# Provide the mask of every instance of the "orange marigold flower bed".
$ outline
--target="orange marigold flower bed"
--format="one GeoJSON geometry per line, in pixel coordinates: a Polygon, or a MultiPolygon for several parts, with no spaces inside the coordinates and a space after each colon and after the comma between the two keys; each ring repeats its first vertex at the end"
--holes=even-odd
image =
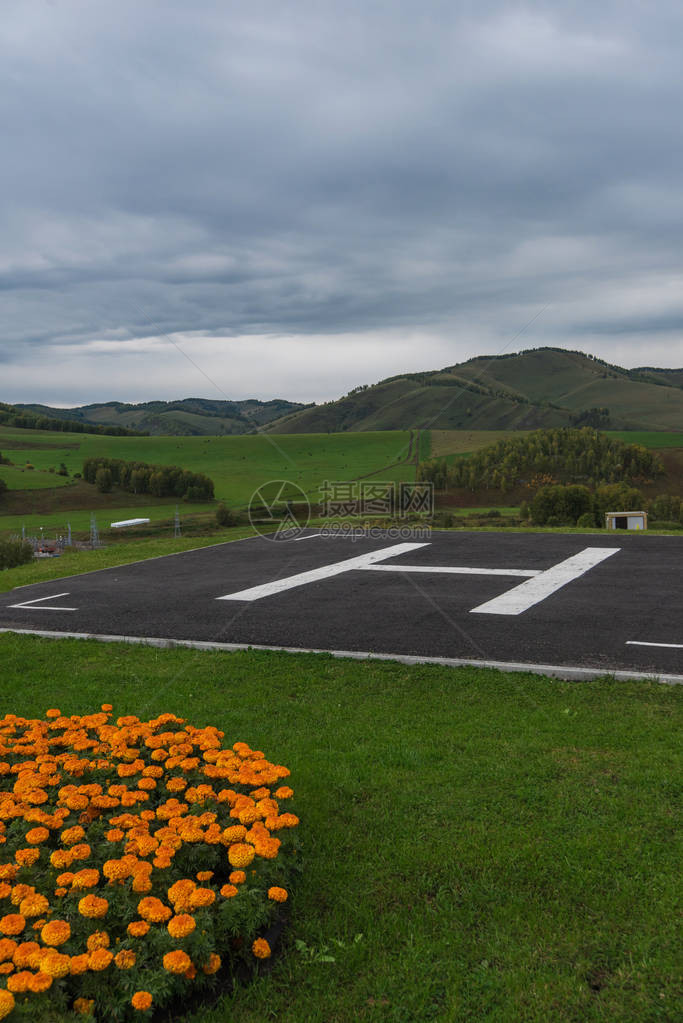
{"type": "Polygon", "coordinates": [[[154,1010],[182,1014],[184,1001],[191,992],[211,994],[224,977],[272,955],[268,929],[282,912],[296,862],[298,817],[281,805],[293,797],[288,770],[241,741],[225,747],[223,732],[212,726],[198,728],[171,713],[144,720],[132,714],[116,717],[107,703],[97,712],[78,716],[52,707],[41,720],[9,714],[0,720],[0,899],[4,900],[0,923],[0,1020],[14,1014],[16,997],[29,1014],[33,998],[38,1017],[54,1002],[100,1022],[115,1017],[128,1022],[154,1010]]]}

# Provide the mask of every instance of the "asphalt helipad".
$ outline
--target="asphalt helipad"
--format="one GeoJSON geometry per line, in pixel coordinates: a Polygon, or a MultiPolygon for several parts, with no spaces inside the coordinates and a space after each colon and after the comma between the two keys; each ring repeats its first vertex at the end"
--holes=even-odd
{"type": "Polygon", "coordinates": [[[7,630],[205,644],[222,647],[251,646],[301,649],[551,669],[570,678],[608,672],[683,681],[683,538],[641,535],[433,532],[430,536],[392,535],[328,537],[310,530],[294,540],[276,542],[261,536],[21,588],[0,596],[0,628],[7,630]]]}

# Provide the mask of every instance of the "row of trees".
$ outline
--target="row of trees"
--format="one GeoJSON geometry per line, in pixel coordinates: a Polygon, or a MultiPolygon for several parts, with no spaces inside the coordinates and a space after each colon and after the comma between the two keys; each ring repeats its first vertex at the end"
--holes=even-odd
{"type": "Polygon", "coordinates": [[[504,493],[521,484],[527,484],[540,475],[546,475],[561,483],[583,483],[589,486],[621,482],[647,482],[664,473],[663,467],[658,457],[641,445],[624,443],[588,427],[539,430],[520,437],[500,441],[466,458],[458,458],[449,465],[445,458],[430,459],[418,465],[418,479],[432,482],[437,490],[445,490],[451,487],[464,487],[474,491],[478,489],[497,489],[504,493]]]}
{"type": "Polygon", "coordinates": [[[42,416],[34,413],[24,413],[10,405],[0,403],[0,425],[24,429],[77,433],[83,433],[114,436],[145,436],[145,433],[116,426],[103,426],[72,420],[42,416]]]}
{"type": "Polygon", "coordinates": [[[214,483],[208,476],[173,466],[162,466],[135,461],[127,462],[123,460],[100,457],[86,459],[83,465],[83,477],[87,483],[96,485],[100,492],[107,493],[115,486],[127,492],[137,494],[150,494],[156,497],[174,497],[191,501],[202,501],[211,500],[214,495],[214,483]]]}

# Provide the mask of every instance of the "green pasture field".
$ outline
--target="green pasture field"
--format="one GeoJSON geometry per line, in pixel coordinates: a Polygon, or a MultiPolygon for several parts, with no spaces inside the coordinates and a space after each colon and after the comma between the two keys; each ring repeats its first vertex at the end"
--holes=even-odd
{"type": "Polygon", "coordinates": [[[301,818],[304,872],[289,902],[290,920],[271,972],[210,1007],[182,1014],[187,1023],[257,1023],[277,1019],[281,1023],[394,1023],[480,1021],[543,1023],[672,1021],[678,1017],[680,932],[677,911],[681,855],[675,817],[676,780],[681,774],[681,689],[648,682],[618,683],[608,678],[588,683],[569,683],[529,675],[249,651],[232,654],[160,649],[0,634],[0,713],[42,716],[49,706],[80,715],[111,701],[117,714],[155,715],[167,711],[225,730],[225,743],[243,740],[292,770],[293,809],[301,818]]]}
{"type": "Polygon", "coordinates": [[[23,469],[17,466],[0,465],[0,479],[4,480],[8,488],[14,490],[27,490],[50,489],[57,487],[69,486],[73,482],[69,477],[61,476],[56,473],[23,469]]]}
{"type": "Polygon", "coordinates": [[[429,457],[439,457],[445,455],[458,455],[467,454],[495,444],[499,441],[521,436],[529,433],[531,431],[503,430],[431,430],[431,447],[429,457]]]}
{"type": "MultiPolygon", "coordinates": [[[[208,475],[214,480],[217,498],[235,507],[246,505],[256,487],[274,479],[285,479],[298,484],[306,493],[314,495],[325,480],[347,480],[387,472],[387,479],[394,478],[389,467],[407,459],[410,431],[390,431],[379,433],[307,434],[271,436],[267,434],[221,437],[117,437],[28,431],[0,427],[0,451],[14,461],[30,461],[41,470],[64,461],[70,473],[80,472],[85,458],[100,456],[168,465],[172,464],[208,475]],[[23,447],[33,439],[35,447],[23,447]]],[[[400,465],[396,476],[402,476],[400,465]]]]}

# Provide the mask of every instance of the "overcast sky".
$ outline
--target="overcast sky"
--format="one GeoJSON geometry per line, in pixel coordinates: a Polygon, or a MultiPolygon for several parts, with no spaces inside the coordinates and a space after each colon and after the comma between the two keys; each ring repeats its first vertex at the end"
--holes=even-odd
{"type": "Polygon", "coordinates": [[[680,58],[683,6],[675,0],[534,1],[374,0],[181,0],[5,0],[0,21],[0,400],[68,405],[104,400],[140,401],[193,395],[326,400],[399,371],[440,368],[472,357],[548,344],[590,352],[622,365],[683,366],[683,66],[680,58]]]}

